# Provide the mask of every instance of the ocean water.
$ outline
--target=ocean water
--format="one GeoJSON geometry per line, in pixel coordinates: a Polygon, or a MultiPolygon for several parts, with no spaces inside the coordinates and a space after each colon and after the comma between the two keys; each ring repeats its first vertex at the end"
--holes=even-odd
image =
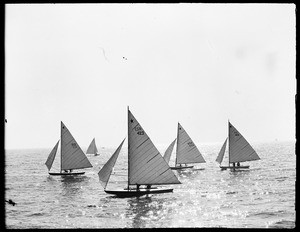
{"type": "MultiPolygon", "coordinates": [[[[296,215],[295,208],[296,159],[294,142],[273,142],[252,144],[262,160],[252,162],[248,162],[250,169],[245,171],[221,171],[215,160],[222,144],[201,146],[197,146],[206,160],[206,164],[196,164],[195,167],[203,170],[173,171],[182,183],[181,185],[173,185],[173,193],[158,194],[127,198],[117,198],[104,192],[98,180],[97,172],[109,158],[119,144],[113,149],[104,148],[99,150],[100,156],[87,155],[94,167],[86,170],[85,176],[69,177],[49,176],[47,168],[44,164],[51,149],[6,150],[5,157],[5,199],[11,199],[17,203],[15,206],[5,203],[5,223],[7,228],[152,228],[218,227],[235,228],[294,228],[296,215]]],[[[127,186],[127,149],[123,147],[107,188],[112,189],[127,186]]],[[[58,171],[59,163],[58,154],[54,163],[53,171],[58,171]]],[[[175,150],[169,163],[173,166],[175,159],[175,150]]],[[[165,149],[160,149],[162,155],[165,149]]]]}

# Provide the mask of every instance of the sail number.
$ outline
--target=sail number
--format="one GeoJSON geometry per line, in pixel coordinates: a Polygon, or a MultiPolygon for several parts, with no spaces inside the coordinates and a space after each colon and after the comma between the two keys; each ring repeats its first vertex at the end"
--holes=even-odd
{"type": "Polygon", "coordinates": [[[75,143],[71,143],[72,146],[75,150],[77,148],[77,144],[75,143]]]}
{"type": "Polygon", "coordinates": [[[191,147],[195,145],[193,144],[195,143],[191,142],[186,143],[191,147]]]}
{"type": "Polygon", "coordinates": [[[137,134],[140,135],[144,135],[144,131],[143,130],[140,126],[136,126],[135,129],[136,132],[137,130],[137,134]]]}
{"type": "Polygon", "coordinates": [[[235,137],[236,136],[240,136],[241,135],[237,132],[234,132],[235,137]]]}

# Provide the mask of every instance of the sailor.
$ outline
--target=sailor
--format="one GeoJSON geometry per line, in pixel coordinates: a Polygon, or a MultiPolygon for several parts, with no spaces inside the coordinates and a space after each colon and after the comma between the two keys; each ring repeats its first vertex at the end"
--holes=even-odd
{"type": "Polygon", "coordinates": [[[137,191],[141,190],[139,189],[140,185],[138,183],[137,186],[137,191]]]}
{"type": "Polygon", "coordinates": [[[235,163],[233,161],[233,167],[235,167],[235,163]]]}
{"type": "Polygon", "coordinates": [[[151,185],[147,185],[146,189],[147,187],[147,190],[149,190],[151,189],[151,185]]]}
{"type": "Polygon", "coordinates": [[[240,162],[238,162],[237,164],[238,168],[240,166],[240,162]]]}

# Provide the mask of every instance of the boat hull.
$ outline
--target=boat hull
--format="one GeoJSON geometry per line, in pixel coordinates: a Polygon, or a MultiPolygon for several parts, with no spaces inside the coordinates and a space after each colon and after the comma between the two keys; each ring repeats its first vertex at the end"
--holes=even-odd
{"type": "MultiPolygon", "coordinates": [[[[135,190],[136,192],[136,187],[130,187],[129,189],[131,190],[135,190]]],[[[157,187],[152,187],[152,185],[150,189],[157,189],[157,187]]],[[[138,189],[148,189],[145,187],[141,187],[138,189]]],[[[124,188],[124,190],[128,190],[128,188],[124,188]]]]}
{"type": "Polygon", "coordinates": [[[178,170],[190,168],[193,168],[195,166],[183,166],[179,167],[181,166],[178,166],[174,167],[169,167],[173,170],[178,170]]]}
{"type": "Polygon", "coordinates": [[[245,169],[249,169],[250,166],[248,165],[246,166],[234,166],[236,167],[230,166],[220,166],[221,170],[225,170],[230,169],[230,170],[245,169]]]}
{"type": "Polygon", "coordinates": [[[145,195],[150,194],[160,194],[164,193],[173,192],[173,189],[139,189],[141,190],[136,191],[138,190],[104,190],[106,193],[114,195],[118,197],[133,197],[145,195]]]}
{"type": "Polygon", "coordinates": [[[50,175],[57,176],[73,176],[78,175],[82,175],[86,172],[69,173],[51,173],[49,172],[50,175]]]}

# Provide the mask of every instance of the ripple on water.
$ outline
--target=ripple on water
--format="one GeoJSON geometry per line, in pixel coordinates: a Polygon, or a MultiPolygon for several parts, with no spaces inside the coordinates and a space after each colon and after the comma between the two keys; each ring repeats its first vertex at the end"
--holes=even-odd
{"type": "MultiPolygon", "coordinates": [[[[257,145],[261,160],[250,164],[250,169],[246,172],[221,171],[215,160],[221,146],[207,146],[203,148],[203,154],[211,154],[205,156],[207,163],[199,166],[206,169],[181,172],[173,171],[183,184],[171,186],[175,189],[172,193],[145,196],[138,198],[118,199],[106,194],[100,184],[95,169],[87,169],[84,177],[66,178],[49,176],[44,162],[51,149],[37,152],[22,150],[6,154],[5,196],[18,203],[15,207],[6,204],[5,211],[6,215],[5,222],[8,228],[130,228],[187,227],[266,228],[295,228],[295,182],[296,178],[294,149],[292,145],[268,144],[257,145]]],[[[118,175],[112,176],[107,188],[127,187],[127,166],[126,152],[122,152],[114,169],[118,175]]],[[[103,166],[103,160],[108,160],[113,151],[113,149],[99,157],[89,156],[91,163],[103,166]]],[[[174,157],[171,163],[176,162],[174,157]]]]}

